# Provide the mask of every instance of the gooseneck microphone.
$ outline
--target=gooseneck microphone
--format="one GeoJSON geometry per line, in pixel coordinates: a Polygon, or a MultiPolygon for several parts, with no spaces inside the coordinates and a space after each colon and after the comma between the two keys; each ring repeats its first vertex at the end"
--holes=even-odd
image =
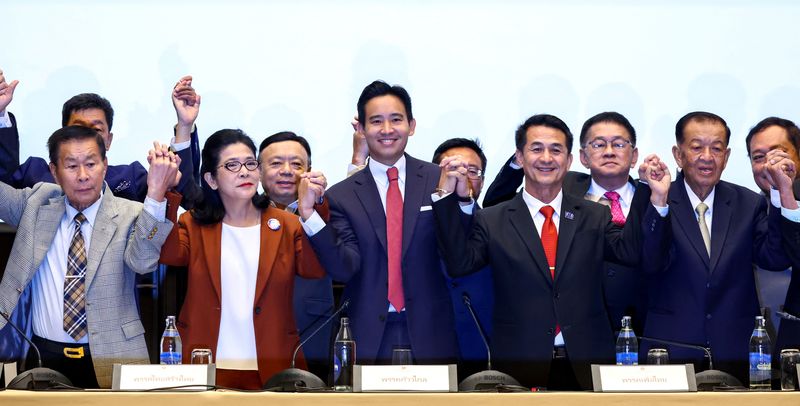
{"type": "Polygon", "coordinates": [[[713,360],[711,348],[698,345],[644,336],[638,336],[639,339],[656,343],[703,351],[709,361],[708,369],[704,371],[696,373],[695,376],[698,391],[712,391],[717,388],[724,387],[732,388],[739,387],[743,387],[742,383],[732,375],[726,372],[719,370],[715,370],[713,364],[713,360]]]}
{"type": "Polygon", "coordinates": [[[309,335],[305,339],[298,343],[294,350],[290,368],[281,371],[272,376],[264,385],[263,389],[276,392],[296,392],[300,389],[311,390],[324,388],[325,384],[321,379],[312,373],[295,367],[297,355],[300,349],[324,327],[349,306],[349,298],[342,303],[338,309],[334,312],[309,335]]]}
{"type": "Polygon", "coordinates": [[[509,375],[492,369],[491,358],[491,350],[484,332],[472,306],[470,296],[464,291],[462,295],[463,302],[471,316],[482,340],[485,346],[487,355],[487,369],[469,376],[459,383],[459,391],[485,391],[496,390],[500,387],[505,386],[512,386],[519,387],[520,383],[515,379],[509,375]]]}
{"type": "Polygon", "coordinates": [[[29,390],[45,390],[56,387],[72,386],[72,382],[65,376],[59,372],[48,368],[43,368],[42,358],[38,348],[27,336],[23,331],[16,326],[4,312],[0,312],[0,316],[26,341],[35,352],[38,366],[18,374],[7,386],[8,389],[29,390]]]}

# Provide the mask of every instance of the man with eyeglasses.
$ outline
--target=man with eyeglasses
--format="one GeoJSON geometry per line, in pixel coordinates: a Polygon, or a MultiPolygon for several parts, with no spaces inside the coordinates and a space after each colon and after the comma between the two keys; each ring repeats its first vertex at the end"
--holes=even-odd
{"type": "MultiPolygon", "coordinates": [[[[629,172],[635,166],[638,159],[638,150],[636,146],[636,132],[628,119],[618,112],[602,112],[588,119],[583,125],[579,139],[580,144],[579,157],[581,164],[589,170],[589,174],[570,171],[565,177],[563,186],[564,192],[606,205],[611,210],[612,221],[623,226],[629,214],[637,182],[630,177],[629,172]]],[[[632,316],[635,331],[641,333],[644,322],[646,301],[641,288],[641,278],[635,269],[618,263],[606,262],[603,281],[605,300],[609,317],[615,331],[621,329],[621,318],[626,315],[632,316]]],[[[512,198],[524,176],[521,168],[516,169],[513,157],[504,167],[490,186],[483,206],[487,207],[512,198]]]]}
{"type": "MultiPolygon", "coordinates": [[[[481,326],[488,337],[491,335],[492,327],[491,321],[494,297],[491,269],[487,267],[476,273],[465,277],[453,278],[448,277],[448,287],[450,291],[454,311],[456,332],[459,343],[460,355],[460,362],[458,368],[459,377],[463,379],[473,373],[481,371],[486,367],[486,350],[482,339],[469,312],[464,303],[463,295],[467,294],[481,326]]],[[[467,164],[467,175],[471,197],[477,201],[480,196],[484,182],[484,172],[487,163],[487,159],[478,141],[461,138],[453,138],[445,141],[436,148],[431,162],[438,165],[446,156],[460,156],[467,164]]]]}

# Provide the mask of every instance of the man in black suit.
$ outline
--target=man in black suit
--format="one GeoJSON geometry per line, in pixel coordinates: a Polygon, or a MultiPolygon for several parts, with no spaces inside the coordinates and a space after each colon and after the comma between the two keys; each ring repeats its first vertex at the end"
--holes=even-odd
{"type": "MultiPolygon", "coordinates": [[[[773,369],[780,369],[778,357],[782,348],[797,348],[800,344],[800,283],[800,273],[794,273],[791,268],[778,272],[771,272],[756,266],[756,280],[762,312],[768,310],[777,333],[774,348],[773,369]]],[[[755,181],[765,197],[769,197],[770,185],[764,169],[767,162],[767,154],[772,150],[779,149],[785,152],[794,163],[796,167],[800,167],[800,155],[797,150],[800,146],[800,129],[792,121],[777,117],[769,117],[762,120],[751,129],[745,139],[755,181]]],[[[794,187],[795,195],[800,194],[800,181],[795,181],[794,187]]],[[[776,337],[775,331],[770,331],[771,337],[776,337]]],[[[797,267],[800,263],[796,262],[792,266],[797,267]]]]}
{"type": "MultiPolygon", "coordinates": [[[[636,131],[627,118],[616,112],[603,112],[593,116],[584,122],[579,139],[580,147],[579,154],[580,162],[590,173],[569,171],[564,178],[563,189],[565,193],[580,197],[609,206],[612,212],[612,219],[623,224],[628,217],[637,182],[628,175],[638,160],[638,150],[636,146],[636,131]]],[[[637,270],[619,263],[606,262],[603,281],[605,302],[614,331],[621,329],[621,318],[626,315],[632,316],[635,331],[640,334],[644,325],[646,298],[641,285],[641,278],[637,270]]],[[[524,177],[522,168],[515,162],[516,157],[512,156],[497,176],[491,185],[484,200],[484,206],[488,207],[513,198],[524,177]]]]}
{"type": "Polygon", "coordinates": [[[444,197],[433,205],[437,223],[437,236],[449,273],[454,276],[467,275],[489,264],[494,272],[495,302],[491,347],[499,369],[515,377],[525,386],[544,386],[556,390],[588,389],[592,388],[590,368],[591,363],[612,363],[614,356],[614,337],[604,304],[602,287],[603,259],[610,259],[632,265],[638,262],[642,231],[658,232],[664,224],[660,211],[666,213],[665,205],[669,176],[665,166],[656,159],[646,159],[639,172],[652,182],[652,195],[638,193],[632,204],[632,213],[624,228],[612,222],[611,212],[605,206],[563,193],[563,181],[571,163],[572,134],[564,122],[551,115],[535,115],[526,120],[516,131],[516,159],[525,173],[525,189],[508,202],[475,212],[468,240],[464,231],[457,197],[467,197],[466,168],[457,157],[447,157],[440,165],[447,176],[440,186],[444,197]],[[640,222],[639,213],[646,208],[648,197],[659,212],[648,210],[649,215],[640,222]]]}

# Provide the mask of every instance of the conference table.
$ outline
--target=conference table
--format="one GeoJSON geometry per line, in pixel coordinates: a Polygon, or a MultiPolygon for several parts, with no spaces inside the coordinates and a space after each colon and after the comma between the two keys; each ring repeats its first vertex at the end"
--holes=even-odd
{"type": "Polygon", "coordinates": [[[669,405],[713,406],[800,405],[800,392],[710,392],[688,393],[607,393],[573,392],[505,393],[286,393],[219,391],[193,392],[122,392],[100,391],[60,391],[38,392],[7,390],[0,392],[0,406],[30,405],[121,406],[154,406],[159,405],[182,406],[226,405],[243,406],[255,405],[260,406],[303,406],[376,405],[386,406],[405,405],[446,406],[452,405],[511,406],[519,405],[554,406],[577,405],[605,406],[626,404],[656,406],[669,405]]]}

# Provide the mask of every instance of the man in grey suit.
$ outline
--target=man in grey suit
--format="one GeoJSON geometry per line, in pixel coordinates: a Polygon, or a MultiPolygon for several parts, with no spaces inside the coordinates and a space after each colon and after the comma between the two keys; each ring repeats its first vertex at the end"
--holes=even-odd
{"type": "MultiPolygon", "coordinates": [[[[176,185],[179,178],[177,157],[160,146],[150,152],[151,167],[147,177],[148,191],[144,204],[115,197],[104,180],[107,166],[103,138],[90,128],[70,126],[58,130],[49,138],[50,170],[58,184],[38,183],[34,187],[17,190],[0,181],[0,219],[19,228],[0,287],[0,313],[9,318],[16,312],[31,315],[29,334],[41,352],[44,365],[63,373],[78,387],[110,387],[113,363],[148,363],[143,327],[135,303],[134,275],[155,271],[163,242],[173,226],[165,218],[167,189],[176,185]]],[[[5,320],[0,320],[0,333],[8,329],[5,320]]]]}

